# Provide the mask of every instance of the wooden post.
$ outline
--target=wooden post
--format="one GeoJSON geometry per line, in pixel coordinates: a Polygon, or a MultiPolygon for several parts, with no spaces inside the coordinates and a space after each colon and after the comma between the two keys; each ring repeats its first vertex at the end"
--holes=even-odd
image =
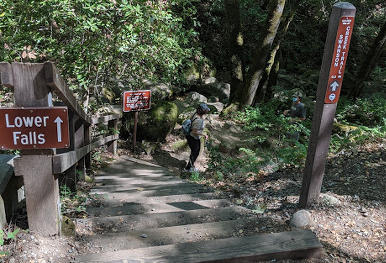
{"type": "Polygon", "coordinates": [[[133,151],[135,151],[136,145],[137,130],[138,120],[138,111],[135,111],[134,125],[133,138],[133,151]]]}
{"type": "MultiPolygon", "coordinates": [[[[76,191],[77,178],[76,169],[76,165],[74,165],[66,171],[64,173],[60,178],[60,184],[61,186],[66,185],[72,192],[76,191]]],[[[70,147],[64,150],[64,152],[67,152],[75,150],[75,133],[76,129],[75,125],[78,118],[74,112],[75,111],[69,110],[69,127],[70,143],[70,147]]]]}
{"type": "MultiPolygon", "coordinates": [[[[114,155],[118,154],[117,153],[117,140],[113,140],[107,144],[107,150],[113,154],[114,155]]],[[[112,120],[108,121],[108,130],[111,131],[112,129],[113,133],[117,133],[116,132],[118,128],[118,120],[116,119],[114,120],[112,120]]]]}
{"type": "MultiPolygon", "coordinates": [[[[79,128],[77,128],[75,135],[76,140],[75,141],[75,145],[76,149],[78,149],[86,145],[85,142],[85,125],[82,123],[79,128]]],[[[80,159],[77,166],[77,171],[78,169],[81,173],[81,176],[78,176],[79,179],[84,180],[87,172],[86,169],[86,162],[85,157],[84,157],[80,159]]]]}
{"type": "MultiPolygon", "coordinates": [[[[43,235],[54,235],[60,233],[60,209],[59,186],[58,181],[55,177],[52,170],[52,155],[56,150],[30,150],[21,152],[21,157],[14,160],[16,176],[23,176],[26,198],[28,221],[30,230],[37,232],[43,235]]],[[[3,64],[0,68],[1,72],[1,79],[8,82],[8,86],[14,88],[14,92],[15,106],[26,107],[45,107],[52,106],[52,98],[49,87],[47,85],[45,77],[44,64],[35,64],[13,63],[7,65],[3,64]]]]}
{"type": "MultiPolygon", "coordinates": [[[[86,145],[90,144],[91,140],[91,126],[89,125],[85,125],[84,134],[84,141],[85,145],[86,145]]],[[[85,157],[85,165],[86,171],[91,169],[91,153],[88,153],[85,157]]]]}
{"type": "Polygon", "coordinates": [[[334,5],[331,14],[327,36],[325,44],[323,59],[319,79],[317,93],[317,99],[314,112],[313,121],[305,169],[299,203],[299,206],[303,208],[307,207],[318,199],[320,192],[325,169],[325,164],[328,153],[328,151],[336,108],[342,84],[345,65],[347,58],[351,35],[353,28],[356,9],[352,4],[345,2],[339,2],[334,5]]]}

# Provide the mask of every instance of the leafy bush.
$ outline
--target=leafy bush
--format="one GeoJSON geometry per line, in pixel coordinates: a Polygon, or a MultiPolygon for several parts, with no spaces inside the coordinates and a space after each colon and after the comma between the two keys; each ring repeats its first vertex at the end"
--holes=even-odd
{"type": "Polygon", "coordinates": [[[379,96],[375,97],[358,99],[354,103],[348,99],[343,99],[338,106],[338,111],[336,116],[338,120],[345,123],[349,123],[371,127],[378,127],[386,125],[386,99],[379,96]]]}
{"type": "Polygon", "coordinates": [[[47,60],[56,61],[66,81],[82,97],[90,94],[96,97],[98,104],[106,100],[103,95],[110,98],[110,94],[115,94],[116,98],[120,98],[121,88],[137,89],[143,86],[142,80],[146,79],[156,82],[179,84],[184,82],[184,70],[190,67],[195,58],[200,58],[200,50],[195,46],[197,35],[194,27],[186,27],[183,20],[188,14],[194,14],[195,10],[187,1],[178,0],[164,1],[119,0],[115,1],[89,0],[46,0],[42,1],[0,0],[0,61],[42,62],[47,60]],[[179,13],[172,10],[185,10],[179,13]]]}

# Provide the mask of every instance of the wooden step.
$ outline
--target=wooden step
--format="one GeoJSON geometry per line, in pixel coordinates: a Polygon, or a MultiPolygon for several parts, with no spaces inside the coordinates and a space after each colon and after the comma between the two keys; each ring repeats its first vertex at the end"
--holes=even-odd
{"type": "Polygon", "coordinates": [[[94,196],[102,206],[116,206],[120,205],[124,203],[138,203],[147,204],[162,203],[181,202],[185,202],[205,200],[219,199],[221,196],[215,193],[210,192],[208,193],[201,193],[187,194],[177,195],[161,196],[157,196],[143,197],[143,195],[135,196],[130,195],[130,196],[126,195],[123,193],[118,193],[98,195],[94,196]]]}
{"type": "Polygon", "coordinates": [[[110,185],[92,188],[91,194],[97,194],[124,193],[128,194],[142,192],[148,196],[159,196],[168,195],[185,193],[198,192],[212,192],[211,188],[200,185],[189,183],[173,183],[161,185],[134,184],[130,183],[126,183],[118,186],[116,185],[110,185]]]}
{"type": "Polygon", "coordinates": [[[155,185],[155,186],[159,185],[174,184],[183,184],[187,183],[187,181],[179,179],[180,178],[167,178],[163,180],[156,180],[149,178],[143,177],[145,178],[127,178],[113,177],[110,179],[106,179],[98,177],[96,177],[95,180],[96,185],[94,186],[97,188],[113,188],[126,185],[131,185],[139,187],[141,187],[141,185],[150,186],[155,185]]]}
{"type": "Polygon", "coordinates": [[[224,199],[214,199],[212,200],[202,200],[196,201],[178,202],[162,203],[158,202],[154,203],[121,203],[120,206],[96,207],[87,207],[87,213],[92,217],[104,217],[108,216],[131,215],[137,214],[156,213],[161,213],[183,211],[189,210],[206,209],[224,207],[230,206],[232,205],[228,200],[224,199]]]}
{"type": "Polygon", "coordinates": [[[112,263],[125,262],[150,262],[187,263],[208,262],[245,263],[276,259],[303,259],[313,257],[318,257],[322,251],[322,246],[316,237],[311,231],[305,230],[298,230],[294,231],[269,234],[259,234],[247,237],[238,238],[236,237],[224,239],[200,241],[196,242],[175,244],[160,246],[118,251],[96,254],[86,254],[77,257],[76,263],[97,262],[108,262],[112,263]]]}
{"type": "Polygon", "coordinates": [[[193,224],[214,222],[230,220],[234,220],[241,217],[244,217],[251,214],[250,210],[236,206],[234,207],[230,207],[210,209],[201,209],[197,210],[162,213],[117,216],[97,218],[77,219],[76,222],[76,230],[78,235],[85,235],[94,233],[117,232],[124,232],[136,230],[136,231],[145,229],[167,227],[181,225],[193,224]]]}
{"type": "Polygon", "coordinates": [[[200,186],[201,185],[195,186],[186,185],[181,187],[177,185],[174,187],[167,187],[163,188],[160,186],[160,190],[144,190],[140,188],[133,188],[129,190],[124,190],[119,192],[104,190],[100,190],[96,189],[91,191],[91,194],[99,194],[99,195],[119,193],[124,197],[128,198],[133,197],[140,197],[142,198],[158,196],[176,195],[187,194],[202,193],[213,192],[213,190],[208,187],[200,186]]]}
{"type": "Polygon", "coordinates": [[[247,218],[242,218],[234,220],[207,223],[195,224],[149,229],[136,230],[127,232],[111,233],[105,233],[100,235],[82,236],[82,241],[92,244],[92,246],[100,248],[104,252],[109,251],[127,249],[132,249],[144,247],[164,245],[215,239],[232,237],[233,236],[256,234],[256,228],[258,225],[255,216],[247,218]]]}

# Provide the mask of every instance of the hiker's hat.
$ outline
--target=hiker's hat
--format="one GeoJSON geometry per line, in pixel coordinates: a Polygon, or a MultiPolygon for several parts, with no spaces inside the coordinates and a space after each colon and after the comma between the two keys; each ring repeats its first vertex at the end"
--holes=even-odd
{"type": "Polygon", "coordinates": [[[204,113],[206,114],[210,112],[210,109],[207,104],[203,103],[199,104],[199,105],[197,109],[199,112],[204,113]]]}

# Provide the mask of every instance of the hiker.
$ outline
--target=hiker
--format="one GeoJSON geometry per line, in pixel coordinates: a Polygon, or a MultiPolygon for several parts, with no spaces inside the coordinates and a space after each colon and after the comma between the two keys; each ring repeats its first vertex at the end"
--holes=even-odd
{"type": "Polygon", "coordinates": [[[286,110],[282,113],[286,116],[289,116],[293,118],[295,120],[299,120],[304,121],[306,118],[306,110],[304,104],[301,102],[302,98],[300,95],[294,95],[292,99],[292,106],[290,110],[286,110]]]}
{"type": "Polygon", "coordinates": [[[200,140],[203,135],[207,140],[207,135],[203,134],[205,124],[204,123],[204,115],[210,112],[209,108],[206,103],[201,103],[197,108],[195,113],[190,120],[191,120],[191,124],[190,133],[186,135],[187,141],[191,151],[190,157],[187,165],[184,170],[189,172],[198,171],[195,167],[194,164],[200,152],[200,147],[201,145],[200,140]]]}
{"type": "MultiPolygon", "coordinates": [[[[292,105],[290,110],[286,110],[282,113],[286,116],[290,116],[291,118],[291,122],[304,121],[306,118],[306,110],[304,104],[300,101],[302,100],[302,96],[297,94],[298,95],[295,94],[292,99],[292,105]]],[[[295,131],[287,134],[288,137],[295,140],[295,141],[299,141],[300,135],[299,131],[295,131]]]]}

